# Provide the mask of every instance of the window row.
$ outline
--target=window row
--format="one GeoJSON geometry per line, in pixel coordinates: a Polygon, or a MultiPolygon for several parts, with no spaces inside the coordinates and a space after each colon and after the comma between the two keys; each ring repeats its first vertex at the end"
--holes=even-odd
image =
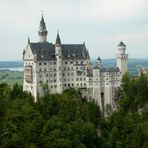
{"type": "MultiPolygon", "coordinates": [[[[85,62],[81,61],[63,61],[63,64],[83,64],[85,62]]],[[[56,65],[58,63],[56,61],[52,61],[48,64],[52,65],[56,65]]],[[[39,62],[39,65],[47,65],[47,62],[39,62]]]]}

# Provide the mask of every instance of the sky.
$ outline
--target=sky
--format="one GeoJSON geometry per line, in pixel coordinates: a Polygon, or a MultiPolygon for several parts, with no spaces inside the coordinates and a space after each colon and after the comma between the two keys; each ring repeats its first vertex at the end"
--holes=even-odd
{"type": "Polygon", "coordinates": [[[48,41],[54,43],[56,38],[57,30],[58,28],[60,35],[62,44],[80,44],[84,42],[89,52],[92,59],[96,58],[99,56],[103,59],[111,58],[115,58],[117,51],[117,46],[121,40],[126,44],[127,48],[126,51],[129,55],[130,58],[148,58],[148,0],[0,0],[0,61],[22,60],[22,54],[27,45],[28,36],[32,42],[39,42],[38,32],[39,24],[41,17],[41,11],[43,10],[44,17],[46,25],[48,32],[48,41]]]}

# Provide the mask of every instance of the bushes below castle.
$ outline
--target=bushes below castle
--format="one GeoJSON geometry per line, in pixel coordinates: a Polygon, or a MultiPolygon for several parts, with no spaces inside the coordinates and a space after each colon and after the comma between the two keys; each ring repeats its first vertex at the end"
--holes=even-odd
{"type": "Polygon", "coordinates": [[[16,84],[11,88],[6,84],[0,84],[0,147],[4,148],[13,147],[28,147],[32,148],[43,147],[55,148],[58,147],[62,148],[79,147],[85,148],[86,147],[91,148],[95,147],[106,148],[120,148],[124,147],[133,148],[147,148],[148,146],[148,99],[148,82],[147,78],[142,74],[139,79],[133,80],[127,73],[123,79],[124,97],[119,100],[119,110],[112,113],[111,117],[103,118],[100,111],[99,107],[92,102],[88,102],[82,101],[79,92],[72,89],[67,90],[60,94],[55,94],[53,95],[46,93],[44,97],[38,99],[38,103],[34,103],[31,95],[27,93],[22,91],[22,87],[16,84]]]}

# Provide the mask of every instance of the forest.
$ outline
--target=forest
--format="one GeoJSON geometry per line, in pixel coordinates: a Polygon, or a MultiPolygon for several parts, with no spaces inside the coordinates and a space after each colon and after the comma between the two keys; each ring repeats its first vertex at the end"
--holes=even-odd
{"type": "Polygon", "coordinates": [[[81,94],[79,90],[70,89],[66,90],[61,94],[50,94],[49,91],[44,91],[44,96],[39,98],[37,103],[33,103],[33,97],[26,92],[23,92],[21,85],[16,84],[12,87],[5,83],[0,83],[0,147],[3,148],[148,148],[148,77],[142,74],[139,78],[133,79],[127,72],[122,79],[122,89],[119,89],[117,102],[118,106],[116,111],[111,111],[110,116],[104,118],[99,108],[93,101],[89,102],[81,98],[81,94]]]}

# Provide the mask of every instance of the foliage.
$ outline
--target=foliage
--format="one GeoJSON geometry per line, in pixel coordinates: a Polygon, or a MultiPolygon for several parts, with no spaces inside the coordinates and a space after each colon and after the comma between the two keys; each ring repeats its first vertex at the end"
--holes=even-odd
{"type": "Polygon", "coordinates": [[[122,85],[124,91],[124,95],[122,99],[119,99],[119,106],[120,106],[118,111],[114,111],[111,116],[107,118],[104,122],[102,126],[101,136],[102,142],[102,147],[121,148],[125,147],[130,148],[144,148],[148,147],[148,80],[146,76],[142,74],[139,78],[135,79],[134,79],[127,73],[123,76],[122,85]]]}
{"type": "Polygon", "coordinates": [[[45,147],[49,147],[53,148],[60,147],[66,148],[75,147],[80,147],[84,148],[86,147],[90,148],[95,147],[99,147],[99,138],[97,132],[97,128],[101,119],[99,107],[93,103],[89,102],[82,103],[79,92],[72,89],[67,90],[62,93],[64,94],[57,94],[51,95],[46,91],[43,98],[39,98],[37,103],[34,103],[31,95],[26,92],[22,92],[22,86],[15,84],[11,89],[7,84],[3,83],[4,84],[0,84],[0,113],[1,117],[0,124],[0,147],[4,148],[13,147],[45,147]]]}
{"type": "Polygon", "coordinates": [[[123,89],[122,90],[123,93],[118,100],[119,106],[118,110],[114,111],[110,114],[110,106],[107,106],[106,110],[110,116],[103,118],[99,108],[94,102],[89,102],[82,100],[80,92],[73,89],[66,90],[61,94],[49,94],[48,87],[45,86],[44,97],[38,98],[38,102],[34,104],[32,95],[22,91],[22,86],[15,84],[12,88],[5,83],[0,84],[0,147],[5,148],[14,147],[19,148],[36,148],[40,147],[49,148],[110,148],[121,148],[125,147],[130,148],[148,148],[148,80],[145,75],[141,75],[138,79],[134,79],[127,73],[123,78],[122,85],[123,89]]]}

